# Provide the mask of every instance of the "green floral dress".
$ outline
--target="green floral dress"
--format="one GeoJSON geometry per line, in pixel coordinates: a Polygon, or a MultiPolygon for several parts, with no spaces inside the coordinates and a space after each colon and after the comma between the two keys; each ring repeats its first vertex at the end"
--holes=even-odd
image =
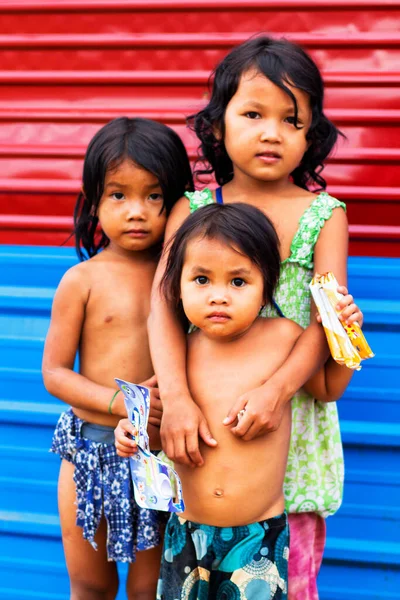
{"type": "MultiPolygon", "coordinates": [[[[343,454],[336,402],[324,403],[317,401],[301,389],[292,399],[292,430],[287,469],[284,486],[287,511],[292,512],[315,512],[324,517],[334,514],[341,504],[343,488],[344,470],[343,454]]],[[[291,245],[291,255],[282,263],[279,283],[275,293],[275,300],[286,317],[293,320],[305,328],[310,324],[311,296],[309,286],[313,273],[313,260],[314,248],[324,223],[330,218],[334,209],[341,207],[345,210],[345,204],[323,192],[316,197],[300,219],[298,228],[291,245]]],[[[185,194],[189,200],[191,212],[214,202],[211,190],[207,189],[185,194]]],[[[278,316],[274,307],[267,307],[262,312],[262,316],[278,316]]]]}

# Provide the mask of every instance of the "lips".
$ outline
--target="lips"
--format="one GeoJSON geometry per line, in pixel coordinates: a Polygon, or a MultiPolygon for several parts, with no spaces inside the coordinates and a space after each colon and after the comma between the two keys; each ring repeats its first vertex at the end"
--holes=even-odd
{"type": "Polygon", "coordinates": [[[225,322],[230,319],[230,317],[227,313],[223,312],[215,311],[217,312],[210,313],[206,318],[214,322],[225,322]]]}
{"type": "Polygon", "coordinates": [[[125,232],[125,234],[134,237],[143,237],[149,234],[149,232],[148,230],[140,229],[132,229],[125,232]]]}
{"type": "Polygon", "coordinates": [[[266,151],[257,154],[257,157],[264,159],[270,159],[277,160],[281,158],[281,156],[278,152],[272,151],[266,151]]]}

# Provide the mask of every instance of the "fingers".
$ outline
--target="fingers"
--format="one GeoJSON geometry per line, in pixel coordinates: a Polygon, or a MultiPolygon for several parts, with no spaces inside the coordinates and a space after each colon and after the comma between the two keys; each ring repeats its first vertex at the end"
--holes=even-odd
{"type": "Polygon", "coordinates": [[[150,397],[150,399],[151,401],[158,400],[161,402],[159,389],[157,388],[151,388],[150,397]]]}
{"type": "Polygon", "coordinates": [[[161,443],[163,451],[164,451],[168,458],[174,462],[174,445],[173,438],[169,436],[164,434],[163,426],[163,423],[161,423],[160,432],[161,443]]]}
{"type": "Polygon", "coordinates": [[[190,465],[192,468],[196,467],[200,467],[205,463],[199,449],[199,440],[198,435],[192,433],[192,434],[187,435],[185,439],[186,445],[187,454],[190,460],[190,465]]]}
{"type": "Polygon", "coordinates": [[[193,467],[194,466],[192,461],[186,450],[186,441],[185,437],[180,436],[174,439],[174,456],[173,461],[178,463],[183,464],[189,467],[193,467]]]}
{"type": "Polygon", "coordinates": [[[348,288],[345,286],[338,286],[337,291],[344,296],[348,295],[348,288]]]}
{"type": "Polygon", "coordinates": [[[161,419],[163,415],[162,411],[160,411],[156,409],[151,409],[149,414],[149,418],[153,418],[157,419],[161,421],[161,419]]]}
{"type": "Polygon", "coordinates": [[[362,327],[363,321],[363,314],[360,310],[358,306],[353,302],[353,296],[347,296],[349,302],[346,306],[341,312],[339,316],[342,321],[349,325],[356,322],[362,327]]]}
{"type": "Polygon", "coordinates": [[[238,413],[246,407],[247,401],[246,397],[241,395],[232,407],[223,421],[224,426],[225,425],[229,425],[235,422],[237,418],[238,413]]]}
{"type": "Polygon", "coordinates": [[[118,456],[127,457],[134,455],[137,451],[137,443],[129,436],[134,436],[138,433],[130,421],[127,419],[122,419],[117,426],[114,431],[115,439],[115,444],[118,456]]]}
{"type": "Polygon", "coordinates": [[[115,438],[115,444],[118,455],[125,457],[133,456],[137,451],[137,446],[134,440],[125,437],[124,439],[120,438],[119,439],[115,438]]]}
{"type": "Polygon", "coordinates": [[[208,422],[204,419],[200,421],[199,425],[199,429],[198,431],[201,438],[206,444],[213,447],[217,445],[217,441],[214,439],[208,426],[208,422]]]}
{"type": "Polygon", "coordinates": [[[155,410],[161,412],[163,411],[162,403],[159,397],[153,396],[151,398],[150,407],[150,411],[155,410]]]}
{"type": "Polygon", "coordinates": [[[161,418],[157,418],[157,417],[150,416],[149,419],[149,424],[153,425],[158,428],[160,428],[161,424],[161,418]]]}
{"type": "Polygon", "coordinates": [[[238,421],[238,423],[235,427],[231,428],[231,432],[238,437],[244,437],[249,430],[252,426],[254,421],[254,416],[247,410],[243,413],[243,417],[238,421]]]}
{"type": "Polygon", "coordinates": [[[154,388],[158,386],[157,379],[156,375],[154,375],[148,379],[140,384],[141,385],[145,387],[154,388]]]}
{"type": "Polygon", "coordinates": [[[259,425],[257,425],[254,421],[247,431],[242,437],[243,441],[250,441],[261,435],[264,435],[265,432],[263,428],[260,429],[259,425]]]}

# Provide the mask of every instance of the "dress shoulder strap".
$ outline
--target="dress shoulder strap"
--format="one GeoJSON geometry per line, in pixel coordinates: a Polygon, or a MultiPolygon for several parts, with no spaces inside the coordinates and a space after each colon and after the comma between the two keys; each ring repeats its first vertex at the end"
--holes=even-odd
{"type": "Polygon", "coordinates": [[[185,197],[189,200],[190,211],[191,213],[202,207],[206,206],[210,204],[214,203],[212,192],[209,188],[205,188],[202,190],[197,190],[193,192],[184,192],[185,197]]]}
{"type": "Polygon", "coordinates": [[[283,262],[296,262],[307,268],[313,269],[313,265],[314,248],[319,236],[320,232],[326,221],[330,219],[335,208],[341,208],[346,211],[346,205],[342,202],[331,196],[326,192],[321,192],[313,201],[300,218],[298,229],[293,239],[291,246],[291,255],[283,262]]]}

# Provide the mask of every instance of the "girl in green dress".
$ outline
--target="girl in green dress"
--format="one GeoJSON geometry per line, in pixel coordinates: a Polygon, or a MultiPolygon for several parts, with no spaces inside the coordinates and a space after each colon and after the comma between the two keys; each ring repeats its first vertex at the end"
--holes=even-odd
{"type": "MultiPolygon", "coordinates": [[[[343,484],[343,456],[336,404],[314,399],[300,389],[327,359],[329,353],[323,330],[317,320],[317,310],[311,303],[309,284],[314,273],[332,271],[342,286],[339,290],[344,296],[340,304],[343,320],[351,323],[360,319],[360,314],[346,288],[347,276],[348,227],[344,204],[327,194],[321,173],[324,161],[334,146],[339,132],[323,112],[323,82],[317,66],[301,48],[286,40],[275,40],[262,36],[253,38],[231,51],[216,68],[210,101],[206,107],[191,118],[191,124],[200,141],[200,168],[196,175],[214,175],[220,187],[214,192],[209,189],[186,194],[174,207],[167,225],[166,240],[170,237],[190,212],[211,203],[248,203],[260,209],[271,219],[279,236],[282,267],[275,299],[284,315],[300,324],[305,329],[288,358],[278,371],[261,386],[233,400],[224,423],[235,436],[250,440],[278,428],[287,402],[292,401],[292,434],[284,489],[291,530],[291,549],[289,563],[289,600],[318,600],[316,581],[325,542],[325,517],[334,513],[341,504],[343,484]],[[322,189],[319,193],[309,192],[308,185],[322,189]],[[237,415],[245,408],[244,416],[237,423],[237,415]]],[[[217,446],[204,416],[190,396],[186,378],[186,347],[185,334],[177,316],[159,292],[158,284],[165,268],[166,252],[156,273],[149,327],[151,351],[163,403],[161,438],[165,452],[172,461],[196,467],[203,465],[202,445],[217,446]]],[[[271,317],[276,307],[267,310],[271,317]]]]}

